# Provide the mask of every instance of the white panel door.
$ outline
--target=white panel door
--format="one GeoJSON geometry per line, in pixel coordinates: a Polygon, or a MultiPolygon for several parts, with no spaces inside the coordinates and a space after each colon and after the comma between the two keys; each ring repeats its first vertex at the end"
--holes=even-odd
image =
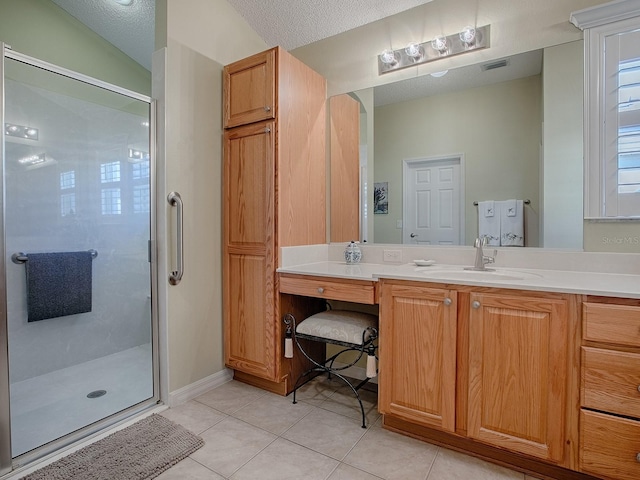
{"type": "Polygon", "coordinates": [[[416,160],[408,160],[404,162],[403,244],[443,245],[455,245],[462,244],[462,215],[461,208],[462,204],[461,195],[461,158],[457,157],[447,158],[416,160]]]}

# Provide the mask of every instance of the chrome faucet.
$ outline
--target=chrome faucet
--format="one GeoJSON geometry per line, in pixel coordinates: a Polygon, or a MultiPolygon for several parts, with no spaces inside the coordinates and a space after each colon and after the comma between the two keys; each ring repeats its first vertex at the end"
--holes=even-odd
{"type": "Polygon", "coordinates": [[[476,238],[474,246],[476,249],[476,253],[474,265],[475,266],[464,268],[468,270],[485,271],[489,271],[493,270],[486,267],[486,264],[494,263],[498,252],[494,248],[493,256],[484,255],[483,248],[486,244],[487,240],[486,236],[481,236],[483,237],[476,238]]]}

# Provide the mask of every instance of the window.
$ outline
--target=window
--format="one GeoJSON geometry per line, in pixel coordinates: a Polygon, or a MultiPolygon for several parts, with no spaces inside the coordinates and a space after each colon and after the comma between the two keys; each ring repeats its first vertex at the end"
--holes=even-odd
{"type": "Polygon", "coordinates": [[[76,202],[75,193],[61,194],[61,215],[62,217],[75,215],[76,209],[76,202]]]}
{"type": "Polygon", "coordinates": [[[580,11],[573,14],[572,20],[578,27],[583,19],[587,26],[585,30],[585,85],[587,94],[585,104],[585,218],[640,218],[640,17],[621,17],[613,3],[590,9],[589,18],[580,18],[580,11]]]}
{"type": "Polygon", "coordinates": [[[102,190],[101,195],[101,211],[102,215],[121,215],[121,203],[120,188],[107,188],[102,190]]]}
{"type": "Polygon", "coordinates": [[[149,178],[149,160],[132,164],[132,179],[137,180],[149,178]]]}
{"type": "Polygon", "coordinates": [[[120,161],[115,162],[105,163],[101,164],[101,183],[119,182],[121,177],[120,176],[120,161]]]}
{"type": "Polygon", "coordinates": [[[68,171],[60,173],[60,190],[75,188],[75,171],[68,171]]]}
{"type": "Polygon", "coordinates": [[[150,210],[150,200],[149,185],[137,185],[133,187],[133,213],[148,213],[150,210]]]}

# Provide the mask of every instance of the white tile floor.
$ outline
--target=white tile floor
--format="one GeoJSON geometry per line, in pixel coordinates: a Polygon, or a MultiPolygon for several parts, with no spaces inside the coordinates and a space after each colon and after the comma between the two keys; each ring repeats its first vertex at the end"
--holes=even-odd
{"type": "Polygon", "coordinates": [[[10,385],[12,436],[12,455],[17,456],[78,429],[122,410],[153,396],[153,383],[151,349],[151,345],[143,345],[111,355],[19,382],[10,385]],[[107,390],[103,397],[88,399],[87,394],[95,390],[107,390]]]}
{"type": "Polygon", "coordinates": [[[367,429],[361,428],[360,411],[352,394],[337,383],[321,378],[302,387],[298,394],[299,403],[293,406],[291,396],[283,397],[234,381],[229,382],[177,407],[164,411],[163,415],[201,436],[206,444],[189,457],[159,476],[158,480],[212,480],[216,479],[249,480],[289,479],[294,480],[373,480],[377,479],[420,480],[534,480],[529,476],[493,464],[382,429],[376,407],[376,394],[362,391],[367,417],[367,429]]]}

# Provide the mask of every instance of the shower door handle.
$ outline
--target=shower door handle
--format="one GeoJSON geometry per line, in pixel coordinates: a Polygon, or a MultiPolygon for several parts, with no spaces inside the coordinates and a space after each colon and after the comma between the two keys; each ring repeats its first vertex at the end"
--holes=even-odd
{"type": "Polygon", "coordinates": [[[167,198],[169,205],[177,207],[176,214],[176,270],[172,270],[169,276],[169,283],[172,285],[177,285],[181,281],[184,271],[183,233],[183,202],[179,193],[175,192],[170,192],[167,198]]]}

